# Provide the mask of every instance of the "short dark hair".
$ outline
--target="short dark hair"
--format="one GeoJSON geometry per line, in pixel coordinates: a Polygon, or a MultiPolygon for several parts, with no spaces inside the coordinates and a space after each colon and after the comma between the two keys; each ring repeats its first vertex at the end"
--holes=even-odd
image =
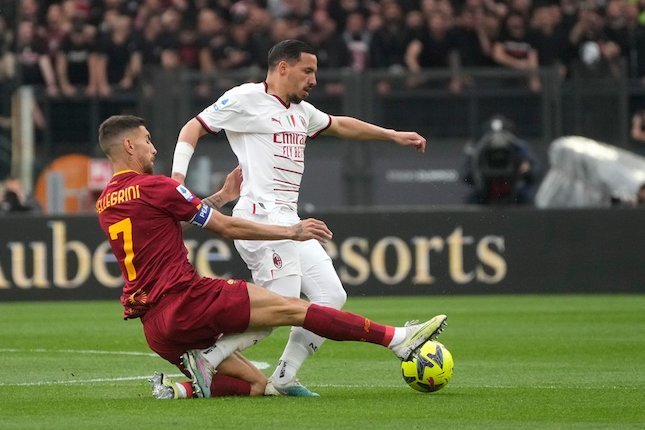
{"type": "Polygon", "coordinates": [[[302,52],[316,55],[315,49],[310,45],[303,41],[292,39],[287,39],[276,44],[268,51],[268,63],[269,69],[274,69],[278,64],[281,61],[295,62],[299,60],[302,52]]]}
{"type": "Polygon", "coordinates": [[[105,154],[109,156],[113,147],[118,141],[117,139],[123,132],[138,128],[140,126],[145,126],[145,121],[140,117],[129,115],[114,115],[105,120],[99,127],[99,145],[105,154]]]}

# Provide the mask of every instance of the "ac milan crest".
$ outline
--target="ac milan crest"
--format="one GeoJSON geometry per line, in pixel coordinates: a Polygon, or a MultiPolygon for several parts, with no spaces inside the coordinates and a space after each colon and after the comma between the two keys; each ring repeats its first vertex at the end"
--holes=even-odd
{"type": "Polygon", "coordinates": [[[279,269],[282,267],[282,260],[280,256],[276,253],[274,252],[272,257],[273,261],[275,267],[279,269]]]}

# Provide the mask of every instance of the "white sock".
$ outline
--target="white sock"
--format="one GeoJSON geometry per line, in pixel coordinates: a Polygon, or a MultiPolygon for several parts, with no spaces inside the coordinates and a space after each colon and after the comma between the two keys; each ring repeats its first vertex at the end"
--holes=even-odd
{"type": "Polygon", "coordinates": [[[273,329],[269,327],[269,329],[255,331],[253,332],[248,332],[234,336],[239,336],[239,341],[237,347],[237,351],[242,351],[256,344],[261,340],[265,338],[270,335],[273,329]]]}
{"type": "Polygon", "coordinates": [[[227,339],[226,337],[222,337],[219,341],[212,346],[202,351],[204,358],[214,367],[212,368],[217,368],[221,362],[237,350],[237,342],[233,339],[227,339]]]}
{"type": "Polygon", "coordinates": [[[286,385],[294,381],[298,368],[294,364],[287,361],[281,359],[278,364],[271,378],[273,384],[277,386],[286,385]]]}
{"type": "Polygon", "coordinates": [[[395,327],[394,330],[394,334],[392,339],[389,345],[387,346],[390,348],[399,344],[405,340],[406,336],[406,328],[404,327],[395,327]]]}
{"type": "Polygon", "coordinates": [[[277,366],[271,378],[276,385],[286,385],[295,380],[298,371],[306,359],[318,349],[325,339],[311,332],[300,327],[293,327],[290,334],[288,342],[277,366]]]}
{"type": "Polygon", "coordinates": [[[256,344],[257,342],[270,334],[272,330],[263,330],[261,331],[257,331],[223,336],[212,346],[202,351],[203,355],[214,368],[217,368],[221,362],[232,354],[233,352],[245,349],[252,345],[256,344]]]}

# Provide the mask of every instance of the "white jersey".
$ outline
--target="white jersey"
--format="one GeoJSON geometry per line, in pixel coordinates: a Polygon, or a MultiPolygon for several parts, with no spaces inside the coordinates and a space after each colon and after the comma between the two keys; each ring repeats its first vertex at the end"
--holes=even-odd
{"type": "Polygon", "coordinates": [[[210,133],[217,133],[223,129],[242,169],[243,179],[238,207],[252,205],[254,214],[256,208],[267,214],[284,208],[296,213],[302,176],[304,171],[304,159],[307,136],[313,138],[331,125],[331,117],[304,100],[300,104],[292,103],[287,107],[279,98],[267,93],[267,83],[244,84],[233,88],[226,92],[212,105],[203,110],[196,118],[210,133]]]}

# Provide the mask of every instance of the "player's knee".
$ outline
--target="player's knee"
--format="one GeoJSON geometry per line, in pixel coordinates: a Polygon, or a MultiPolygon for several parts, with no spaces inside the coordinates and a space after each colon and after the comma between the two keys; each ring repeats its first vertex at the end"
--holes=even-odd
{"type": "Polygon", "coordinates": [[[330,298],[330,306],[340,310],[343,307],[347,300],[347,294],[345,290],[341,287],[331,293],[330,298]]]}
{"type": "Polygon", "coordinates": [[[322,272],[315,277],[311,276],[307,281],[305,289],[303,290],[308,299],[313,303],[319,304],[337,309],[341,309],[344,305],[347,299],[347,295],[340,280],[335,272],[322,272]]]}
{"type": "Polygon", "coordinates": [[[347,299],[347,294],[339,280],[336,282],[330,282],[325,290],[321,291],[320,295],[316,300],[312,300],[312,302],[331,307],[337,309],[341,309],[344,305],[347,299]]]}

